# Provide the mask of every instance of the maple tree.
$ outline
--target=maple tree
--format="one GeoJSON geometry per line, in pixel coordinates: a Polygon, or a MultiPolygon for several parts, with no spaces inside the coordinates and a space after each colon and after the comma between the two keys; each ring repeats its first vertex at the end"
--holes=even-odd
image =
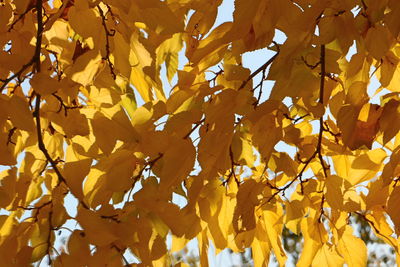
{"type": "MultiPolygon", "coordinates": [[[[288,259],[281,239],[285,231],[301,237],[302,247],[297,266],[364,266],[368,263],[366,242],[354,235],[350,218],[356,217],[371,228],[376,236],[392,247],[398,264],[400,260],[400,164],[400,42],[400,0],[235,0],[233,20],[214,26],[221,0],[53,0],[1,0],[0,5],[0,164],[4,166],[0,175],[0,255],[3,266],[26,266],[46,259],[50,265],[58,266],[122,266],[131,264],[124,255],[129,252],[144,266],[170,266],[172,253],[181,250],[192,239],[197,239],[201,266],[207,266],[208,249],[211,241],[218,252],[228,247],[236,253],[251,247],[254,266],[267,266],[272,252],[282,267],[288,259]],[[274,55],[253,72],[242,64],[242,55],[259,49],[273,50],[274,55]],[[55,248],[58,230],[70,231],[64,249],[55,248]],[[76,207],[67,207],[66,196],[77,198],[76,207]],[[277,30],[287,38],[281,44],[274,40],[277,30]],[[274,82],[268,97],[264,84],[266,80],[274,82]],[[181,207],[172,199],[178,195],[186,201],[181,207]],[[379,87],[371,91],[370,82],[376,77],[379,87]],[[189,62],[180,68],[179,61],[182,54],[189,62]],[[72,220],[77,227],[71,230],[64,225],[72,220]],[[283,145],[290,147],[293,153],[278,148],[283,145]],[[139,106],[135,96],[140,96],[144,104],[139,106]],[[174,85],[168,90],[164,79],[174,85]],[[171,236],[172,246],[166,244],[171,236]]],[[[185,262],[175,262],[175,266],[184,266],[185,262]]]]}

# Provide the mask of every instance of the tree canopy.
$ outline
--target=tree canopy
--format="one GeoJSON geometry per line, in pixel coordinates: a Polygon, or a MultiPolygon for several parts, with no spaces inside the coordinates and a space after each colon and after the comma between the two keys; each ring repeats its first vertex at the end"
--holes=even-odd
{"type": "Polygon", "coordinates": [[[271,252],[282,267],[288,259],[282,238],[284,231],[298,236],[302,246],[297,266],[366,266],[367,248],[364,240],[355,235],[350,219],[356,217],[371,229],[376,236],[391,247],[400,263],[400,95],[400,0],[234,0],[233,20],[215,25],[222,0],[18,0],[1,0],[0,5],[0,163],[0,256],[3,266],[26,266],[43,261],[54,266],[123,266],[134,264],[123,255],[132,254],[139,266],[187,266],[185,262],[170,256],[193,239],[197,239],[200,266],[208,266],[208,249],[211,243],[219,251],[228,248],[237,253],[249,247],[254,266],[268,266],[271,252]],[[272,51],[271,57],[261,59],[263,63],[253,72],[242,64],[243,56],[260,49],[272,51]],[[61,247],[57,237],[61,230],[69,236],[61,247]],[[69,221],[75,228],[66,227],[69,221]]]}

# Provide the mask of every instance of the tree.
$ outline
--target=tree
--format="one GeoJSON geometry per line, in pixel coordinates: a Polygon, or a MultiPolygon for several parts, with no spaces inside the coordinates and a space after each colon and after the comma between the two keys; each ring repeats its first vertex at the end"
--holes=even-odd
{"type": "Polygon", "coordinates": [[[272,252],[280,265],[284,265],[291,250],[288,237],[302,243],[297,266],[366,266],[367,248],[364,240],[371,240],[369,233],[356,237],[351,221],[356,221],[392,248],[399,264],[400,200],[400,133],[399,60],[400,2],[396,0],[236,0],[233,21],[213,26],[222,0],[53,0],[2,0],[0,4],[0,130],[0,164],[4,166],[0,175],[0,253],[3,266],[26,266],[44,259],[54,266],[120,266],[132,264],[125,254],[133,255],[142,266],[186,265],[171,254],[185,247],[189,240],[197,238],[200,266],[207,266],[208,247],[211,241],[218,251],[228,248],[237,253],[249,247],[254,266],[267,266],[272,252]],[[273,50],[273,56],[253,72],[242,65],[242,55],[259,49],[273,50]],[[61,231],[69,233],[64,247],[58,248],[57,234],[61,231]],[[269,94],[263,82],[267,80],[275,82],[269,94]],[[278,31],[287,38],[279,43],[274,37],[278,31]],[[183,56],[189,62],[181,68],[179,61],[183,56]],[[177,196],[185,200],[182,206],[177,205],[177,196]],[[368,86],[374,78],[378,89],[368,86]],[[76,205],[69,203],[66,198],[76,199],[76,205]],[[71,222],[76,226],[71,229],[65,225],[71,222]],[[172,236],[172,248],[166,245],[172,236]],[[169,90],[166,80],[173,84],[169,90]]]}

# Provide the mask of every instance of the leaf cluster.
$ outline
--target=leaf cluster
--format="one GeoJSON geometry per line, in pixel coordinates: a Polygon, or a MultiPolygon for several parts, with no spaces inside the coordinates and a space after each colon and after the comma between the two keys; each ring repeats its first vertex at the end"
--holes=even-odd
{"type": "Polygon", "coordinates": [[[233,20],[214,26],[222,0],[123,0],[2,0],[0,7],[0,164],[5,166],[0,174],[0,254],[3,266],[26,266],[46,259],[51,266],[122,266],[133,264],[127,253],[143,266],[183,266],[190,263],[177,260],[171,255],[182,250],[190,240],[197,239],[200,266],[208,266],[209,245],[212,241],[218,253],[226,248],[239,253],[250,247],[254,266],[267,266],[272,252],[281,266],[285,265],[288,253],[297,253],[282,236],[302,241],[297,266],[365,266],[367,262],[367,242],[371,241],[370,233],[361,233],[361,238],[355,235],[351,218],[355,218],[393,249],[398,265],[400,261],[400,187],[398,183],[400,172],[400,65],[400,0],[235,0],[233,20]],[[243,65],[243,55],[259,49],[267,50],[270,55],[254,72],[243,65]],[[59,247],[58,231],[67,233],[67,242],[59,247]],[[268,92],[264,84],[266,80],[274,82],[268,92]],[[285,40],[278,40],[277,33],[285,35],[285,40]],[[77,199],[76,204],[70,204],[66,199],[77,199]]]}

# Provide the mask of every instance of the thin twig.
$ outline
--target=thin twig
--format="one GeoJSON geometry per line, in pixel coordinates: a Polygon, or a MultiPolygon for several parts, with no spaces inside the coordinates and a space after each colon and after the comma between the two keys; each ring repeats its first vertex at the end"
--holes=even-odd
{"type": "Polygon", "coordinates": [[[57,186],[62,182],[66,184],[68,184],[67,183],[57,166],[57,163],[52,159],[47,150],[44,144],[41,129],[40,114],[40,110],[41,96],[37,93],[36,99],[34,115],[34,117],[36,121],[38,141],[38,144],[39,148],[45,156],[47,160],[53,168],[58,178],[58,182],[57,186]]]}
{"type": "Polygon", "coordinates": [[[34,64],[35,64],[35,68],[36,72],[40,72],[40,54],[42,42],[43,26],[43,18],[42,1],[36,1],[37,19],[37,28],[35,52],[30,61],[22,66],[20,70],[16,72],[5,80],[2,80],[3,84],[0,88],[0,92],[2,92],[5,87],[15,78],[19,78],[24,71],[34,64]]]}
{"type": "Polygon", "coordinates": [[[238,89],[239,90],[243,89],[250,80],[251,80],[261,72],[265,70],[275,59],[278,55],[279,54],[279,50],[277,53],[261,66],[248,77],[241,85],[238,89]]]}
{"type": "Polygon", "coordinates": [[[64,107],[64,115],[67,116],[68,114],[68,110],[83,108],[83,105],[79,105],[71,106],[66,105],[63,101],[62,98],[55,93],[51,94],[60,102],[60,106],[58,110],[57,111],[58,114],[64,107]]]}
{"type": "Polygon", "coordinates": [[[385,239],[394,247],[398,246],[397,245],[393,243],[390,239],[379,231],[379,230],[376,226],[374,222],[366,217],[368,215],[363,214],[359,212],[353,212],[358,215],[366,221],[367,221],[370,226],[374,229],[375,233],[385,239]]]}
{"type": "Polygon", "coordinates": [[[48,265],[50,266],[52,265],[51,252],[52,247],[51,242],[51,234],[53,230],[52,220],[53,210],[53,203],[51,200],[51,207],[48,215],[49,227],[49,232],[47,238],[47,249],[48,261],[48,265]]]}
{"type": "Polygon", "coordinates": [[[115,73],[114,66],[110,59],[110,47],[109,38],[110,36],[114,36],[115,32],[115,30],[110,30],[107,28],[106,21],[106,17],[103,12],[100,6],[98,4],[97,8],[101,17],[102,21],[102,25],[104,29],[106,37],[106,47],[105,45],[106,54],[102,59],[107,61],[108,64],[110,68],[111,74],[114,80],[116,79],[116,75],[115,73]]]}
{"type": "MultiPolygon", "coordinates": [[[[33,114],[36,124],[36,130],[38,141],[38,146],[44,155],[46,159],[50,164],[54,170],[58,178],[58,182],[56,186],[59,186],[62,181],[68,188],[66,180],[61,173],[57,165],[57,161],[52,159],[44,143],[43,138],[41,125],[40,116],[41,94],[35,93],[36,96],[35,107],[33,114]]],[[[41,64],[40,60],[40,56],[42,41],[43,26],[42,1],[36,1],[37,17],[38,22],[37,37],[36,42],[35,53],[32,58],[32,63],[30,65],[35,64],[34,70],[36,73],[40,72],[41,64]]],[[[80,201],[81,205],[86,209],[90,208],[82,201],[80,201]]]]}
{"type": "MultiPolygon", "coordinates": [[[[321,67],[320,91],[319,94],[319,102],[323,107],[324,103],[324,98],[325,78],[326,74],[325,63],[325,45],[321,45],[320,63],[321,67]]],[[[324,177],[327,178],[328,176],[327,172],[327,168],[325,165],[322,154],[321,150],[322,142],[322,138],[324,130],[324,122],[323,118],[324,114],[322,114],[319,120],[320,124],[320,126],[317,145],[316,151],[322,167],[323,169],[324,177]]]]}
{"type": "Polygon", "coordinates": [[[203,118],[203,119],[197,122],[195,126],[191,129],[191,131],[184,136],[183,139],[188,139],[191,134],[205,121],[205,118],[203,118]]]}
{"type": "Polygon", "coordinates": [[[233,155],[232,147],[230,145],[229,150],[229,154],[230,158],[231,166],[230,172],[227,179],[222,182],[222,185],[227,185],[232,177],[234,177],[235,182],[239,188],[240,186],[240,182],[236,175],[235,170],[235,165],[237,165],[239,164],[235,164],[234,160],[233,155]]]}
{"type": "Polygon", "coordinates": [[[158,160],[162,158],[164,154],[160,153],[159,154],[156,158],[147,162],[144,165],[140,170],[137,175],[136,175],[132,177],[133,181],[130,191],[129,191],[127,199],[129,200],[132,192],[134,188],[134,187],[137,182],[141,177],[146,168],[150,168],[151,169],[158,160]]]}
{"type": "Polygon", "coordinates": [[[23,19],[27,13],[31,11],[33,9],[33,5],[30,9],[29,7],[29,5],[26,10],[21,14],[20,14],[16,20],[14,20],[7,31],[7,32],[11,32],[11,31],[14,27],[16,24],[17,23],[23,19]]]}
{"type": "MultiPolygon", "coordinates": [[[[302,176],[308,166],[315,157],[318,157],[323,169],[324,177],[326,178],[328,177],[327,168],[324,162],[321,149],[322,147],[322,139],[324,130],[324,126],[323,113],[319,119],[320,125],[317,144],[315,151],[305,162],[301,161],[304,165],[297,176],[294,177],[289,183],[284,186],[280,188],[272,188],[276,190],[267,201],[267,203],[271,201],[275,196],[282,192],[285,194],[286,189],[288,189],[295,181],[300,180],[301,192],[303,195],[303,183],[302,176]]],[[[321,69],[320,91],[319,92],[319,102],[322,106],[324,104],[323,97],[324,99],[325,78],[326,74],[325,63],[325,46],[321,45],[320,63],[321,69]]]]}
{"type": "Polygon", "coordinates": [[[264,81],[265,79],[266,69],[265,67],[262,71],[262,76],[260,82],[254,90],[259,87],[260,88],[259,91],[257,99],[253,104],[254,108],[256,108],[259,103],[261,99],[263,88],[264,81]]]}

